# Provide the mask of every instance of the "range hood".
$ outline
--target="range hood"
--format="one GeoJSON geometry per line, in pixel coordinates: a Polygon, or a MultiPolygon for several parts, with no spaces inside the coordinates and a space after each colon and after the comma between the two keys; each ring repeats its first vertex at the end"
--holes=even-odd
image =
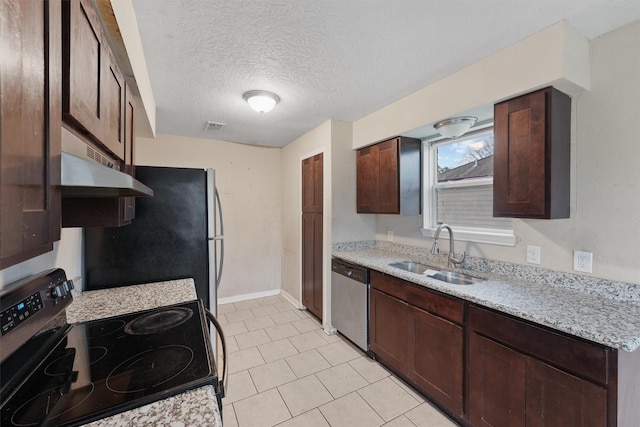
{"type": "Polygon", "coordinates": [[[90,197],[94,198],[107,197],[140,196],[153,196],[153,190],[129,175],[95,162],[78,157],[68,153],[62,152],[61,163],[62,169],[61,173],[62,197],[90,197]]]}
{"type": "Polygon", "coordinates": [[[107,157],[90,146],[67,130],[63,128],[62,135],[61,174],[61,187],[62,197],[75,198],[110,198],[130,196],[153,196],[153,190],[134,178],[114,168],[114,164],[107,157]]]}

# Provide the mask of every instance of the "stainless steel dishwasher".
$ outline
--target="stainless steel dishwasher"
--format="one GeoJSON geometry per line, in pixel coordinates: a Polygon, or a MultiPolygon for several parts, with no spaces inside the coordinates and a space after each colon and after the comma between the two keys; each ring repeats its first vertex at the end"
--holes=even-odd
{"type": "Polygon", "coordinates": [[[339,332],[361,348],[365,352],[369,351],[368,317],[369,313],[369,271],[364,267],[352,264],[337,258],[332,258],[332,265],[331,303],[332,311],[332,324],[339,332]]]}

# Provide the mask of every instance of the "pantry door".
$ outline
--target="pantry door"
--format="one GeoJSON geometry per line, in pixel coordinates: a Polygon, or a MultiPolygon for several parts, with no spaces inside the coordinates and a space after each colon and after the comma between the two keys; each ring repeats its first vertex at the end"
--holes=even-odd
{"type": "Polygon", "coordinates": [[[323,285],[322,260],[323,238],[323,153],[302,160],[302,302],[313,315],[322,321],[322,303],[323,285]]]}

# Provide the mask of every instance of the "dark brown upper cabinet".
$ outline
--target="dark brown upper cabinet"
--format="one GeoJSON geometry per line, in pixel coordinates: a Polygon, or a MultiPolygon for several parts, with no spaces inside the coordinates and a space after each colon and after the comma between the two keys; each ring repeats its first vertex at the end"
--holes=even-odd
{"type": "Polygon", "coordinates": [[[125,80],[108,42],[107,35],[102,25],[98,12],[90,0],[69,0],[63,2],[63,120],[76,131],[96,143],[121,160],[125,157],[124,129],[125,113],[125,80]]]}
{"type": "Polygon", "coordinates": [[[494,106],[494,217],[501,217],[549,219],[570,218],[570,148],[571,102],[569,96],[551,87],[499,103],[494,106]]]}
{"type": "Polygon", "coordinates": [[[60,207],[61,93],[61,13],[59,1],[29,1],[3,1],[0,11],[0,36],[2,43],[3,58],[0,62],[0,130],[1,134],[0,155],[0,270],[53,249],[53,242],[60,239],[60,207]]]}
{"type": "Polygon", "coordinates": [[[368,213],[416,215],[421,214],[421,170],[422,166],[421,141],[417,139],[400,136],[357,150],[357,213],[368,213]]]}
{"type": "Polygon", "coordinates": [[[302,172],[303,176],[302,183],[302,213],[323,213],[323,153],[311,157],[307,158],[302,161],[302,172]]]}

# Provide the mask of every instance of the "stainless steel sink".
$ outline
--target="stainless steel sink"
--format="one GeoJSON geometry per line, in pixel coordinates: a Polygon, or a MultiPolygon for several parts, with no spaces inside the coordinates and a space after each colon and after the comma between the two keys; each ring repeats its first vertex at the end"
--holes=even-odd
{"type": "Polygon", "coordinates": [[[389,266],[418,274],[424,274],[428,277],[448,283],[459,285],[470,285],[472,284],[486,281],[486,280],[467,275],[468,274],[439,270],[438,268],[412,261],[404,261],[402,262],[390,263],[389,266]]]}
{"type": "Polygon", "coordinates": [[[462,285],[470,285],[472,284],[486,281],[486,280],[467,275],[462,273],[458,273],[446,271],[440,271],[436,273],[428,276],[438,280],[453,284],[462,285]]]}
{"type": "Polygon", "coordinates": [[[404,261],[402,262],[390,263],[389,266],[407,271],[418,274],[424,274],[428,270],[439,270],[427,265],[416,262],[410,261],[404,261]]]}

